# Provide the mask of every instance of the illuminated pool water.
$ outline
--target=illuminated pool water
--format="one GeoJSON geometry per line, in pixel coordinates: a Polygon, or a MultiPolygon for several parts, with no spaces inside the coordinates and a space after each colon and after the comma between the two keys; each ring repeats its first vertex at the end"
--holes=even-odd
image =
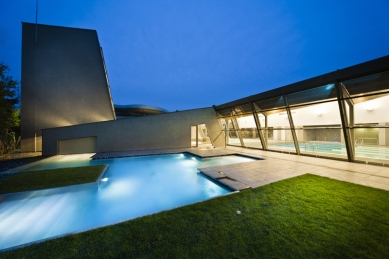
{"type": "Polygon", "coordinates": [[[197,168],[245,162],[253,161],[253,159],[239,156],[230,156],[202,159],[185,154],[166,155],[98,160],[91,160],[88,156],[82,155],[62,156],[28,169],[31,170],[105,164],[109,164],[109,168],[104,177],[108,179],[97,188],[73,188],[69,191],[59,193],[54,190],[31,191],[22,199],[0,201],[0,249],[4,249],[57,236],[86,230],[112,224],[153,213],[200,201],[229,193],[229,190],[212,182],[197,172],[197,168]]]}

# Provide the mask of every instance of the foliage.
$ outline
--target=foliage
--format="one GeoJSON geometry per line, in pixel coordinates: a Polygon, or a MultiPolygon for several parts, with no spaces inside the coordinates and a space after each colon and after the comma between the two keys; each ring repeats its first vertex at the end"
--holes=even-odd
{"type": "Polygon", "coordinates": [[[87,183],[96,181],[102,172],[106,165],[98,165],[96,166],[77,167],[69,168],[65,168],[53,169],[34,171],[27,171],[5,179],[0,181],[0,194],[33,190],[58,187],[79,184],[87,183]]]}
{"type": "Polygon", "coordinates": [[[0,253],[0,258],[174,258],[385,258],[389,258],[389,192],[372,188],[308,174],[278,182],[261,187],[160,213],[139,218],[115,225],[51,240],[15,250],[0,253]]]}
{"type": "Polygon", "coordinates": [[[7,75],[9,68],[4,64],[0,62],[0,155],[8,153],[17,148],[19,143],[19,136],[16,136],[14,132],[19,132],[20,118],[19,109],[16,108],[16,106],[19,102],[19,86],[18,82],[12,79],[12,77],[7,75]]]}
{"type": "Polygon", "coordinates": [[[4,154],[8,154],[12,152],[11,151],[18,149],[20,146],[20,142],[21,138],[19,135],[17,138],[15,132],[10,132],[6,131],[1,134],[0,135],[0,155],[4,154]]]}

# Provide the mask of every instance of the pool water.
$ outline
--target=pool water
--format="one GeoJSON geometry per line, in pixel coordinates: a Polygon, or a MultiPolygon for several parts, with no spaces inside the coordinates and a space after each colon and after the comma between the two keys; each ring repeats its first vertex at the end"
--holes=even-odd
{"type": "Polygon", "coordinates": [[[110,165],[104,177],[108,180],[101,182],[99,188],[81,188],[77,187],[60,193],[53,190],[31,191],[22,199],[6,200],[0,203],[0,249],[4,249],[57,236],[113,224],[149,214],[204,200],[229,193],[230,190],[211,181],[199,174],[197,168],[253,161],[255,159],[239,156],[230,156],[202,159],[186,154],[165,155],[97,160],[91,160],[89,155],[82,155],[60,156],[49,161],[33,167],[28,170],[37,170],[53,168],[108,164],[110,165]]]}

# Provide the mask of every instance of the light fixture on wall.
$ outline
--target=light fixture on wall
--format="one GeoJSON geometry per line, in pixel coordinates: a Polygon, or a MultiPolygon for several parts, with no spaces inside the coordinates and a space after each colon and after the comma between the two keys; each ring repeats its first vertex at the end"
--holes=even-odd
{"type": "Polygon", "coordinates": [[[364,108],[369,112],[373,111],[375,109],[380,107],[380,103],[384,100],[379,100],[383,98],[378,98],[376,99],[375,99],[364,102],[364,108]]]}

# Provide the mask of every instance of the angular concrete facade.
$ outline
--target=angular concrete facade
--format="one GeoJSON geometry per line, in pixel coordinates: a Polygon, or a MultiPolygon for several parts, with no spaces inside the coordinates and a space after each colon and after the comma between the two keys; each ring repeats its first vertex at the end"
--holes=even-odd
{"type": "MultiPolygon", "coordinates": [[[[205,124],[208,130],[213,146],[224,146],[224,134],[221,129],[215,110],[212,108],[199,109],[148,116],[94,123],[47,129],[43,129],[43,155],[55,155],[61,153],[59,149],[60,144],[67,140],[70,142],[86,139],[96,138],[96,152],[157,149],[176,148],[187,148],[191,146],[191,126],[195,126],[201,124],[205,124]]],[[[67,149],[65,153],[83,153],[74,144],[74,150],[67,149]]]]}
{"type": "Polygon", "coordinates": [[[23,23],[22,30],[22,60],[21,125],[21,152],[36,151],[41,151],[41,130],[45,128],[60,127],[102,121],[115,120],[115,115],[102,50],[95,30],[78,29],[27,23],[23,23]]]}

